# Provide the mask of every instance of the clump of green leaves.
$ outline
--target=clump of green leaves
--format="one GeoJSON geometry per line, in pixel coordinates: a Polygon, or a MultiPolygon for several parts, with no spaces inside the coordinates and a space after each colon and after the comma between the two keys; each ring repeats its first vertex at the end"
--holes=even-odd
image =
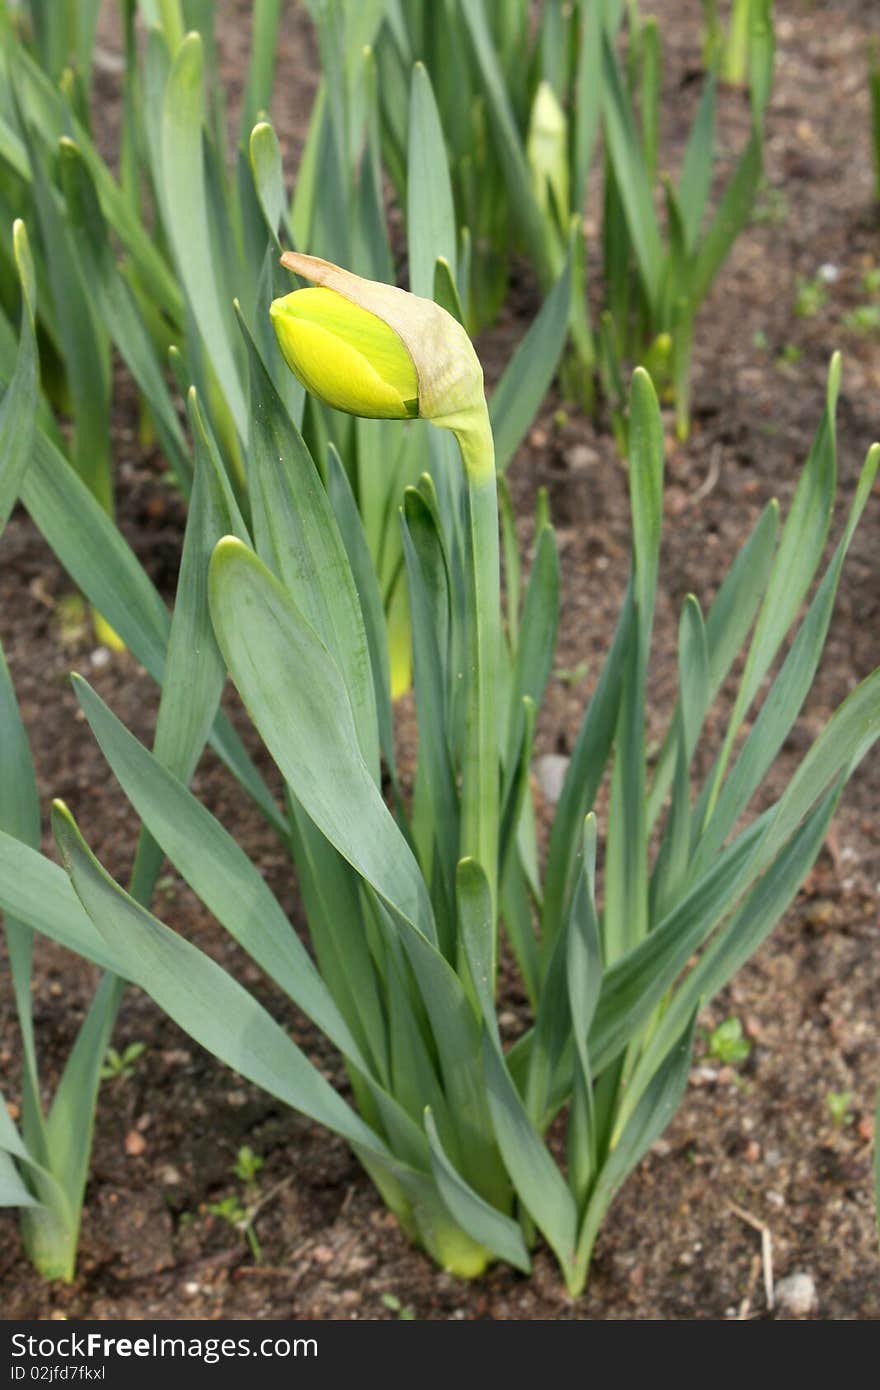
{"type": "Polygon", "coordinates": [[[796,283],[795,302],[795,313],[800,317],[816,317],[826,305],[828,300],[827,285],[820,272],[811,278],[799,277],[796,283]]]}
{"type": "Polygon", "coordinates": [[[126,1046],[121,1053],[115,1048],[111,1046],[107,1050],[100,1074],[100,1080],[105,1081],[123,1081],[130,1080],[135,1074],[138,1062],[146,1050],[146,1044],[142,1042],[135,1042],[126,1046]]]}
{"type": "Polygon", "coordinates": [[[381,1296],[381,1302],[385,1308],[396,1314],[397,1318],[402,1321],[415,1320],[415,1313],[411,1306],[403,1304],[401,1300],[396,1294],[389,1292],[384,1292],[381,1296]]]}
{"type": "Polygon", "coordinates": [[[256,1233],[254,1223],[260,1203],[258,1176],[264,1165],[265,1160],[255,1154],[249,1146],[244,1145],[239,1148],[235,1162],[229,1171],[242,1183],[242,1192],[230,1194],[216,1202],[208,1204],[206,1208],[209,1214],[219,1217],[241,1234],[250,1248],[255,1263],[260,1264],[263,1260],[262,1248],[256,1233]]]}
{"type": "Polygon", "coordinates": [[[840,1091],[829,1091],[826,1095],[826,1104],[834,1125],[841,1129],[852,1122],[852,1108],[853,1094],[849,1089],[840,1091]]]}
{"type": "Polygon", "coordinates": [[[709,1033],[706,1039],[708,1055],[725,1065],[735,1066],[747,1060],[752,1050],[752,1044],[746,1036],[740,1019],[734,1015],[726,1019],[709,1033]]]}
{"type": "MultiPolygon", "coordinates": [[[[364,564],[350,494],[321,475],[252,351],[254,532],[237,516],[231,529],[211,450],[200,450],[160,714],[207,735],[228,669],[286,784],[285,804],[268,810],[293,851],[316,956],[307,954],[258,870],[173,772],[131,736],[84,681],[75,682],[80,703],[112,768],[156,843],[229,931],[339,1050],[357,1109],[349,1105],[254,998],[215,962],[150,914],[100,869],[66,809],[56,806],[53,823],[68,875],[0,837],[0,899],[34,920],[48,895],[62,903],[65,930],[88,956],[100,947],[202,1044],[247,1078],[347,1138],[405,1230],[449,1270],[475,1276],[495,1257],[527,1270],[537,1233],[553,1248],[572,1293],[584,1287],[596,1234],[616,1190],[669,1121],[687,1080],[697,1014],[766,937],[816,859],[846,779],[880,733],[880,670],[854,689],[817,738],[776,803],[743,821],[798,714],[819,661],[846,552],[876,479],[880,448],[870,450],[838,545],[820,573],[835,498],[838,361],[831,366],[826,407],[784,526],[770,503],[705,615],[694,596],[681,609],[678,697],[657,757],[649,758],[646,691],[659,559],[664,445],[658,404],[646,374],[636,373],[630,403],[634,563],[616,634],[577,738],[541,869],[529,780],[535,711],[553,668],[560,581],[552,527],[543,518],[527,585],[509,568],[506,630],[497,628],[499,603],[474,611],[498,566],[488,542],[494,520],[494,483],[465,440],[468,476],[455,467],[407,491],[402,521],[420,735],[414,806],[404,797],[392,739],[388,677],[375,659],[376,574],[364,564]],[[511,1047],[501,1041],[496,1000],[499,931],[506,932],[531,1013],[511,1047]],[[725,735],[703,780],[693,774],[702,726],[744,643],[747,651],[725,735]],[[611,788],[598,893],[596,796],[605,777],[611,788]],[[566,1164],[559,1166],[545,1140],[551,1125],[565,1136],[566,1164]],[[301,542],[318,558],[303,567],[286,561],[301,542]],[[478,546],[461,531],[462,517],[477,527],[478,546]],[[491,658],[498,675],[488,686],[480,677],[491,658]],[[380,748],[391,809],[382,795],[380,748]]],[[[225,1216],[241,1224],[249,1204],[239,1197],[225,1216]]]]}

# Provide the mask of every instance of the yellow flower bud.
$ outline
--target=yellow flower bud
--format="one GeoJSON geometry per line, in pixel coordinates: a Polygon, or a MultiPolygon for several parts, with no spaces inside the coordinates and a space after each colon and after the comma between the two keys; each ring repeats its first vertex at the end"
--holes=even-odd
{"type": "Polygon", "coordinates": [[[403,419],[418,416],[418,380],[414,363],[398,334],[375,314],[328,288],[302,288],[272,302],[270,312],[276,335],[287,364],[307,390],[338,410],[369,418],[403,419]]]}
{"type": "Polygon", "coordinates": [[[466,330],[439,305],[391,285],[365,279],[320,258],[288,251],[281,257],[282,265],[322,288],[295,292],[272,303],[271,312],[278,340],[290,368],[314,395],[341,410],[368,417],[401,418],[418,415],[457,433],[484,433],[485,404],[482,370],[466,330]]]}

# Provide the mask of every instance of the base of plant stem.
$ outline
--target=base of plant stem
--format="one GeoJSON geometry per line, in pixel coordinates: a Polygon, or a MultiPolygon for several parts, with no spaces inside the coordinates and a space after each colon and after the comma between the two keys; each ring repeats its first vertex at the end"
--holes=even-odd
{"type": "Polygon", "coordinates": [[[36,1270],[45,1280],[72,1283],[75,1273],[78,1233],[59,1229],[58,1225],[45,1210],[22,1211],[20,1221],[22,1242],[26,1255],[36,1270]]]}

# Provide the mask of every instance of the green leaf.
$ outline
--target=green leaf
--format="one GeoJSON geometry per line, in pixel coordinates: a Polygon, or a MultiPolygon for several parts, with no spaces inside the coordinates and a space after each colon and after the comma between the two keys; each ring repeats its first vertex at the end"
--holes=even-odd
{"type": "Polygon", "coordinates": [[[456,262],[456,226],[445,141],[429,75],[423,63],[418,62],[414,65],[410,101],[407,193],[407,221],[410,286],[412,292],[424,298],[432,298],[436,261],[440,256],[448,263],[454,277],[456,262]]]}
{"type": "Polygon", "coordinates": [[[556,277],[562,257],[551,218],[544,218],[535,196],[525,150],[508,97],[504,73],[496,53],[482,0],[461,0],[461,8],[481,78],[493,137],[506,184],[511,208],[520,225],[521,233],[535,262],[542,282],[546,284],[556,277]]]}
{"type": "Polygon", "coordinates": [[[64,871],[43,855],[0,829],[0,908],[10,917],[53,940],[104,969],[117,973],[124,973],[122,958],[101,937],[82,908],[64,871]]]}
{"type": "Polygon", "coordinates": [[[587,1209],[579,1235],[577,1253],[574,1263],[576,1275],[572,1282],[573,1292],[579,1292],[582,1287],[597,1231],[617,1190],[628,1175],[634,1169],[669,1123],[679,1104],[687,1083],[693,1044],[695,1015],[687,1033],[670,1053],[656,1074],[601,1170],[587,1209]]]}
{"type": "Polygon", "coordinates": [[[496,950],[496,933],[491,890],[487,877],[479,864],[474,859],[462,859],[458,865],[456,875],[456,898],[458,910],[458,928],[461,947],[485,1026],[497,1038],[497,1024],[495,1010],[496,950]]]}
{"type": "Polygon", "coordinates": [[[602,71],[604,129],[614,173],[614,178],[625,213],[628,232],[631,239],[644,289],[650,304],[657,306],[663,258],[663,252],[645,156],[640,144],[634,117],[622,80],[619,65],[607,33],[602,34],[603,67],[602,71]]]}
{"type": "Polygon", "coordinates": [[[711,187],[714,146],[717,79],[713,71],[706,81],[686,148],[678,190],[677,202],[682,214],[687,252],[692,253],[696,245],[711,187]]]}
{"type": "MultiPolygon", "coordinates": [[[[749,538],[739,552],[715,597],[705,623],[709,680],[708,703],[715,698],[743,643],[763,597],[773,561],[778,527],[779,507],[775,499],[765,507],[749,538]]],[[[653,827],[672,779],[677,741],[679,707],[677,703],[656,767],[648,799],[648,825],[653,827]]]]}
{"type": "Polygon", "coordinates": [[[869,452],[861,475],[844,534],[782,666],[765,700],[736,762],[719,794],[714,810],[699,840],[695,861],[695,873],[715,853],[759,786],[790,730],[812,686],[830,624],[840,576],[851,540],[871,493],[880,463],[880,445],[875,445],[869,452]]]}
{"type": "Polygon", "coordinates": [[[30,460],[34,435],[39,387],[39,371],[35,331],[36,293],[34,270],[25,225],[17,220],[13,228],[13,245],[21,290],[22,302],[19,343],[15,369],[0,406],[0,534],[3,529],[18,497],[22,480],[30,460]]]}
{"type": "Polygon", "coordinates": [[[746,224],[751,213],[762,172],[762,148],[760,135],[753,134],[725,190],[719,205],[694,258],[690,281],[690,299],[696,308],[708,292],[735,241],[746,224]]]}
{"type": "Polygon", "coordinates": [[[560,606],[560,570],[555,535],[551,526],[543,525],[536,538],[535,553],[524,603],[510,686],[510,706],[505,764],[505,786],[509,785],[515,773],[517,756],[523,733],[523,699],[528,697],[536,710],[540,708],[552,667],[558,629],[560,606]]]}
{"type": "Polygon", "coordinates": [[[834,786],[821,800],[786,845],[779,857],[748,895],[736,912],[720,930],[668,1002],[629,1082],[618,1119],[618,1126],[624,1124],[669,1049],[686,1028],[695,1011],[707,1004],[755,952],[792,902],[823,845],[830,822],[840,797],[840,786],[834,786]]]}
{"type": "Polygon", "coordinates": [[[72,249],[70,230],[48,176],[27,119],[21,122],[31,163],[33,193],[42,246],[52,248],[46,262],[56,333],[71,398],[74,429],[70,458],[75,468],[105,509],[112,512],[113,499],[110,451],[110,367],[108,338],[96,319],[87,289],[72,249]]]}
{"type": "Polygon", "coordinates": [[[605,772],[617,723],[627,655],[634,639],[635,611],[631,581],[609,652],[596,689],[585,713],[577,738],[550,833],[545,880],[543,927],[548,942],[559,931],[571,880],[573,866],[579,850],[584,818],[591,808],[605,772]]]}
{"type": "Polygon", "coordinates": [[[575,1247],[577,1214],[572,1197],[559,1170],[531,1121],[497,1046],[486,1033],[484,1037],[483,1057],[490,1114],[504,1162],[521,1202],[551,1246],[564,1270],[570,1266],[575,1247]]]}
{"type": "Polygon", "coordinates": [[[221,298],[209,221],[208,191],[205,178],[202,128],[203,112],[203,42],[197,33],[189,33],[177,49],[168,78],[163,107],[161,161],[168,234],[184,289],[204,344],[241,439],[247,438],[247,408],[233,349],[228,308],[233,296],[229,291],[221,298]]]}
{"type": "Polygon", "coordinates": [[[503,1260],[525,1273],[531,1270],[530,1258],[518,1223],[486,1202],[462,1177],[449,1160],[442,1146],[435,1121],[430,1109],[425,1110],[425,1126],[431,1150],[432,1169],[442,1199],[454,1220],[477,1241],[503,1260]]]}
{"type": "Polygon", "coordinates": [[[296,796],[317,826],[380,896],[433,941],[435,933],[425,886],[414,858],[385,805],[360,751],[348,692],[334,660],[281,585],[244,545],[228,537],[215,549],[210,578],[210,602],[215,631],[230,672],[268,748],[296,796]]]}
{"type": "Polygon", "coordinates": [[[237,982],[208,957],[141,907],[111,880],[88,849],[70,813],[59,801],[53,807],[53,831],[75,891],[103,937],[113,941],[125,964],[128,977],[136,981],[189,1035],[245,1078],[353,1143],[382,1153],[382,1142],[351,1110],[278,1024],[237,982]]]}
{"type": "Polygon", "coordinates": [[[188,492],[191,485],[191,467],[186,444],[155,349],[136,300],[117,267],[110,248],[109,235],[94,183],[81,151],[71,140],[65,138],[60,141],[59,171],[67,205],[67,220],[81,265],[84,280],[95,300],[99,314],[152,411],[161,443],[183,487],[188,492]]]}
{"type": "Polygon", "coordinates": [[[74,1241],[77,1234],[90,1163],[97,1097],[101,1081],[101,1071],[111,1038],[125,982],[114,974],[106,974],[101,981],[66,1064],[49,1112],[47,1127],[48,1167],[66,1195],[74,1221],[74,1241]]]}
{"type": "MultiPolygon", "coordinates": [[[[162,600],[118,529],[44,434],[38,430],[33,460],[22,482],[22,501],[61,564],[80,589],[117,632],[135,657],[160,685],[163,679],[170,621],[162,600]]],[[[224,712],[216,716],[211,738],[212,745],[273,826],[284,836],[287,824],[278,811],[273,798],[224,712]]]]}
{"type": "Polygon", "coordinates": [[[393,734],[388,645],[382,598],[363,525],[345,468],[335,447],[330,445],[327,452],[327,490],[345,548],[360,602],[369,654],[369,661],[373,682],[381,752],[392,779],[396,782],[396,759],[393,734]]]}
{"type": "Polygon", "coordinates": [[[281,246],[277,237],[281,228],[290,236],[286,213],[286,196],[280,147],[276,133],[268,122],[263,121],[254,126],[250,134],[249,145],[249,158],[254,184],[269,233],[276,246],[281,246]]]}
{"type": "Polygon", "coordinates": [[[820,562],[833,511],[837,466],[835,415],[841,368],[840,355],[835,353],[829,369],[826,408],[813,441],[778,546],[721,752],[696,809],[699,824],[705,824],[716,800],[738,730],[786,634],[794,620],[820,562]]]}
{"type": "Polygon", "coordinates": [[[261,874],[233,838],[187,789],[186,785],[135,739],[84,680],[73,678],[78,701],[109,764],[138,815],[167,856],[217,919],[280,988],[289,995],[345,1055],[361,1065],[358,1051],[309,956],[261,874]]]}
{"type": "Polygon", "coordinates": [[[375,699],[368,643],[360,604],[351,569],[330,500],[302,438],[283,405],[265,369],[250,334],[245,330],[250,366],[251,398],[251,461],[249,483],[252,500],[257,550],[264,562],[275,572],[296,605],[333,657],[344,681],[355,721],[361,752],[374,777],[378,781],[379,755],[375,699]]]}
{"type": "Polygon", "coordinates": [[[241,136],[245,139],[259,115],[269,109],[272,93],[281,14],[281,0],[255,0],[252,10],[251,32],[252,40],[240,125],[241,136]]]}
{"type": "Polygon", "coordinates": [[[496,452],[496,466],[500,473],[506,469],[540,408],[555,373],[567,337],[572,288],[572,257],[571,246],[565,264],[533,323],[515,350],[492,394],[489,405],[496,452]]]}
{"type": "Polygon", "coordinates": [[[0,1207],[10,1207],[19,1208],[39,1205],[37,1200],[24,1185],[10,1156],[4,1151],[0,1150],[0,1207]]]}

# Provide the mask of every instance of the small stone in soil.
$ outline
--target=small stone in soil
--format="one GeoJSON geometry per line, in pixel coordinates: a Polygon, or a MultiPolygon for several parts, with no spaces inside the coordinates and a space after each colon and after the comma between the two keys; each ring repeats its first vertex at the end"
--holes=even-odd
{"type": "Polygon", "coordinates": [[[136,1130],[132,1130],[127,1133],[124,1142],[124,1146],[126,1154],[133,1157],[142,1155],[145,1151],[147,1146],[146,1141],[140,1133],[136,1130]]]}
{"type": "Polygon", "coordinates": [[[816,1306],[816,1290],[814,1280],[810,1274],[798,1271],[780,1280],[776,1287],[776,1299],[779,1306],[794,1316],[807,1316],[816,1306]]]}

